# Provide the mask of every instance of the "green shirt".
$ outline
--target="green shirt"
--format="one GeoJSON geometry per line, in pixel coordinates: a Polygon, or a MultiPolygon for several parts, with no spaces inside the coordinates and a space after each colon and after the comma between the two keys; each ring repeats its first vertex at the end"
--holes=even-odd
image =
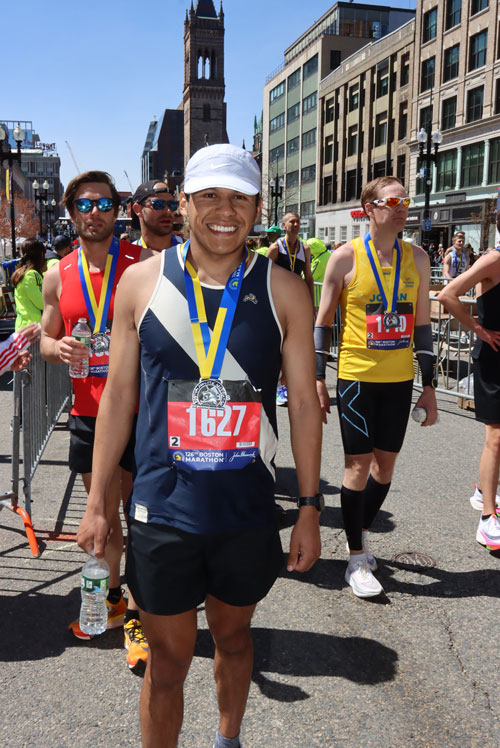
{"type": "Polygon", "coordinates": [[[40,322],[41,320],[43,306],[42,291],[42,276],[36,270],[32,269],[26,272],[23,278],[17,285],[14,290],[14,295],[17,315],[15,325],[15,331],[33,322],[40,322]]]}

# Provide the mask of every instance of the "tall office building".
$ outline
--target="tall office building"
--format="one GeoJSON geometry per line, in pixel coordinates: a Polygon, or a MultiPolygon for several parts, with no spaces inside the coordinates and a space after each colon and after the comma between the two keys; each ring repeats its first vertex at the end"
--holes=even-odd
{"type": "Polygon", "coordinates": [[[304,234],[311,235],[315,230],[317,169],[318,157],[318,94],[320,81],[339,66],[343,60],[371,40],[381,38],[415,16],[414,11],[370,6],[361,3],[356,5],[346,2],[337,2],[285,50],[283,64],[269,76],[264,88],[263,143],[264,220],[271,221],[276,209],[272,199],[273,193],[267,186],[270,180],[282,179],[283,185],[278,213],[279,217],[289,210],[298,211],[302,217],[304,234]]]}

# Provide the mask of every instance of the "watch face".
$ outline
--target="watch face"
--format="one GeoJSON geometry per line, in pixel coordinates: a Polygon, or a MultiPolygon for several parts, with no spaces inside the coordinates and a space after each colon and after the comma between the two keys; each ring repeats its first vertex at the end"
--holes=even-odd
{"type": "Polygon", "coordinates": [[[322,511],[325,507],[325,502],[323,494],[318,493],[317,495],[319,510],[322,511]]]}

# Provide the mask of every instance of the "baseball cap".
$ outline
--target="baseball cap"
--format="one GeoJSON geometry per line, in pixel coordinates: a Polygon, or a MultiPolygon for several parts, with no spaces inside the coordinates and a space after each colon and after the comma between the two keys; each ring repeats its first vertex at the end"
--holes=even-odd
{"type": "Polygon", "coordinates": [[[272,233],[276,233],[280,235],[281,237],[281,229],[280,227],[276,225],[273,225],[264,230],[268,234],[272,233]]]}
{"type": "Polygon", "coordinates": [[[204,147],[197,151],[188,162],[185,170],[184,193],[191,194],[209,188],[222,188],[231,189],[249,195],[257,195],[261,189],[261,173],[256,161],[247,150],[228,144],[217,144],[204,147]]]}
{"type": "Polygon", "coordinates": [[[68,247],[71,245],[71,241],[69,237],[65,234],[61,234],[56,236],[53,241],[53,246],[55,249],[60,248],[68,247]]]}
{"type": "Polygon", "coordinates": [[[159,188],[155,191],[155,185],[160,184],[166,184],[161,181],[163,180],[155,179],[157,180],[152,180],[142,183],[136,190],[133,196],[133,203],[140,203],[144,200],[151,195],[155,194],[159,194],[166,193],[172,194],[169,188],[164,186],[159,188]]]}

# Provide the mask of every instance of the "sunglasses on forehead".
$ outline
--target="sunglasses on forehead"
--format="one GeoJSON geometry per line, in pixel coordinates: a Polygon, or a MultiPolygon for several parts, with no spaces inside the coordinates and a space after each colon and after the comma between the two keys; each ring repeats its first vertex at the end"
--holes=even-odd
{"type": "Polygon", "coordinates": [[[84,198],[76,199],[74,203],[77,210],[81,213],[89,213],[95,205],[100,212],[109,212],[115,207],[112,199],[107,197],[103,197],[95,200],[84,198]]]}
{"type": "Polygon", "coordinates": [[[402,204],[406,207],[410,206],[411,200],[409,197],[386,197],[370,201],[371,204],[376,205],[384,205],[388,207],[396,207],[402,204]]]}
{"type": "Polygon", "coordinates": [[[149,199],[144,202],[143,205],[150,205],[154,210],[159,211],[164,210],[166,206],[170,211],[174,212],[178,209],[179,205],[179,201],[175,200],[166,200],[162,198],[152,198],[154,199],[149,199]]]}

